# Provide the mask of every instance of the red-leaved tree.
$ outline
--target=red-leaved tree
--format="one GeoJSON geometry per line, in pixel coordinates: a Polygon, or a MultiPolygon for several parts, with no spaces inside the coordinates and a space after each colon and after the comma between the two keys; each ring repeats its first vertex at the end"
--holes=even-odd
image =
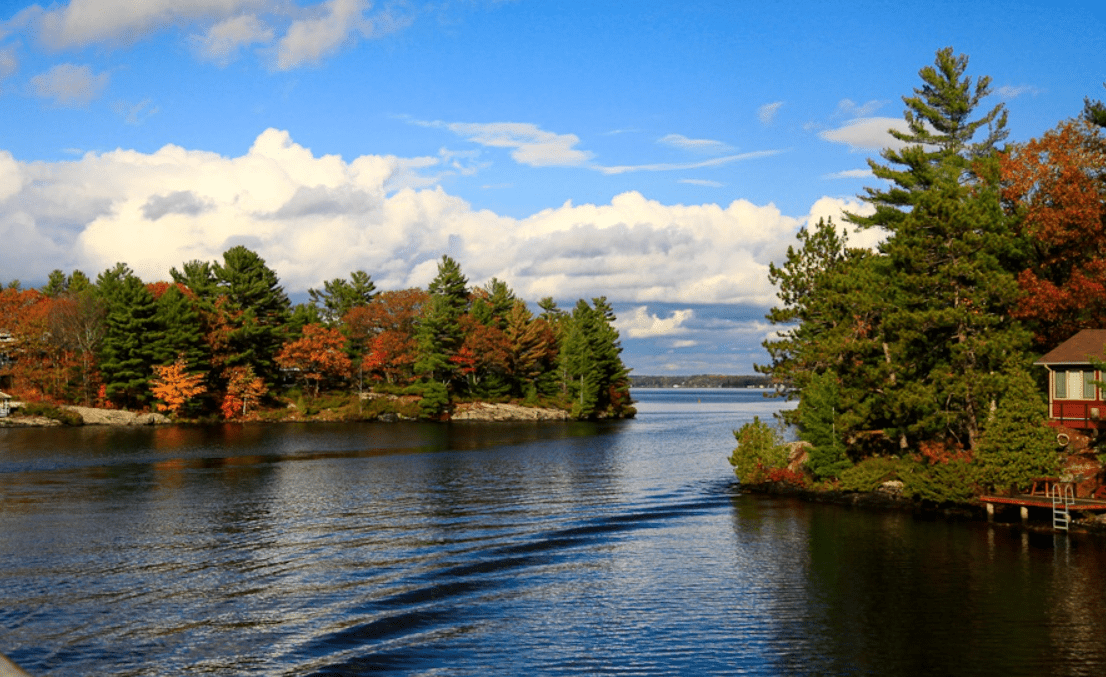
{"type": "Polygon", "coordinates": [[[1081,329],[1106,327],[1106,183],[1103,179],[1103,169],[1106,165],[1106,142],[1100,129],[1080,119],[1062,123],[1039,138],[1014,147],[1002,160],[1003,198],[1008,212],[1018,217],[1034,248],[1032,266],[1021,273],[1018,279],[1024,295],[1015,312],[1016,316],[1031,323],[1039,348],[1053,347],[1081,329]]]}
{"type": "Polygon", "coordinates": [[[346,339],[338,329],[325,327],[315,324],[308,324],[303,327],[302,335],[300,339],[286,343],[275,357],[276,362],[282,369],[294,371],[297,379],[314,385],[314,395],[318,395],[321,381],[347,376],[350,372],[351,362],[345,351],[346,339]]]}

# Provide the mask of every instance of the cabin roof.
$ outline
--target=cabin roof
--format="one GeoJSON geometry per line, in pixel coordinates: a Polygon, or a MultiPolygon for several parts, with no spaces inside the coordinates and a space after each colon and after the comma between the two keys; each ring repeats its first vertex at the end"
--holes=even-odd
{"type": "Polygon", "coordinates": [[[0,391],[0,400],[8,400],[12,399],[10,395],[7,394],[2,391],[0,391]]]}
{"type": "Polygon", "coordinates": [[[1101,361],[1106,361],[1106,329],[1084,329],[1046,354],[1033,364],[1038,365],[1090,364],[1092,358],[1101,361]]]}

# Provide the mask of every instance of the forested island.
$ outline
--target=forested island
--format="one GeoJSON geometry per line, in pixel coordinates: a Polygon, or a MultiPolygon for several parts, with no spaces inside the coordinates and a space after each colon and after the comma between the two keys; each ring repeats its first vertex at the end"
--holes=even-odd
{"type": "Polygon", "coordinates": [[[1002,103],[980,112],[983,101],[992,94],[990,78],[966,76],[968,57],[940,49],[934,64],[920,70],[922,84],[904,99],[906,130],[890,132],[900,143],[868,163],[879,184],[861,197],[868,207],[847,217],[858,227],[882,229],[885,236],[876,249],[852,248],[838,224],[825,220],[801,230],[782,264],[769,269],[781,303],[766,316],[780,333],[763,344],[772,361],[757,368],[799,404],[782,415],[782,428],[758,419],[735,432],[738,443],[730,460],[743,484],[774,483],[827,491],[871,492],[878,489],[937,504],[969,502],[984,492],[1026,492],[1035,477],[1062,475],[1076,462],[1100,470],[1103,457],[1095,439],[1082,448],[1060,446],[1055,428],[1046,427],[1046,371],[1032,362],[1082,329],[1106,326],[1106,104],[1087,99],[1081,114],[1027,142],[1005,144],[1007,113],[1002,103]],[[785,445],[785,429],[797,432],[802,448],[785,445]]]}
{"type": "Polygon", "coordinates": [[[42,289],[25,289],[13,281],[0,292],[0,387],[24,404],[23,411],[75,423],[81,418],[62,405],[164,412],[184,420],[279,420],[319,417],[346,420],[410,418],[449,419],[456,408],[476,402],[503,403],[556,410],[577,419],[630,417],[634,414],[613,310],[604,297],[580,301],[568,312],[550,298],[542,299],[538,317],[500,279],[472,288],[455,260],[444,255],[429,287],[378,292],[369,274],[359,270],[309,291],[310,301],[292,306],[276,274],[259,255],[242,245],[224,251],[221,261],[191,261],[171,270],[171,281],[143,282],[124,262],[100,273],[94,281],[81,271],[53,271],[42,289]]]}
{"type": "Polygon", "coordinates": [[[703,375],[681,376],[662,376],[630,375],[630,387],[643,388],[766,388],[770,386],[772,381],[768,376],[758,375],[703,375]]]}

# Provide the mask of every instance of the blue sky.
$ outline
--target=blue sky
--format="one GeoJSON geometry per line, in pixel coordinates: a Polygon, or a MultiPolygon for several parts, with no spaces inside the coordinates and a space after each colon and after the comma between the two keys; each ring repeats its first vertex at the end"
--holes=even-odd
{"type": "MultiPolygon", "coordinates": [[[[995,93],[987,103],[1007,105],[1011,141],[1026,141],[1081,111],[1083,97],[1106,98],[1106,10],[1101,2],[744,2],[462,1],[373,3],[363,0],[75,0],[46,6],[0,1],[0,279],[39,283],[52,268],[95,274],[122,260],[151,282],[188,259],[216,259],[229,245],[246,244],[266,258],[294,298],[326,280],[363,268],[383,290],[426,285],[442,253],[453,256],[476,285],[498,276],[531,302],[548,295],[569,307],[580,297],[606,296],[616,305],[627,364],[638,374],[751,373],[753,363],[767,361],[760,343],[772,329],[762,319],[774,296],[765,274],[808,220],[865,208],[855,197],[874,182],[865,162],[891,141],[885,129],[902,123],[902,97],[919,84],[917,73],[945,45],[970,56],[969,74],[992,76],[995,93]]],[[[872,243],[877,233],[854,235],[854,243],[872,243]]]]}

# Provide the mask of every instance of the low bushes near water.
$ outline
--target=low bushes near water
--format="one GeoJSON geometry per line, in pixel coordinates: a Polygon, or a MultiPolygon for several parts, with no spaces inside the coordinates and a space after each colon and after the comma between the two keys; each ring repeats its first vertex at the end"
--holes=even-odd
{"type": "Polygon", "coordinates": [[[739,481],[744,484],[758,484],[771,481],[770,476],[774,473],[782,478],[778,472],[787,468],[788,450],[781,433],[778,429],[754,417],[753,421],[744,425],[733,433],[738,443],[729,460],[739,481]]]}
{"type": "Polygon", "coordinates": [[[41,402],[31,402],[23,404],[19,411],[22,416],[38,416],[58,421],[64,425],[75,426],[79,426],[84,424],[83,417],[76,412],[58,407],[52,404],[41,402]]]}
{"type": "Polygon", "coordinates": [[[873,492],[886,482],[897,480],[901,481],[906,469],[904,464],[898,457],[870,457],[854,465],[841,473],[839,488],[844,491],[857,492],[873,492]]]}

